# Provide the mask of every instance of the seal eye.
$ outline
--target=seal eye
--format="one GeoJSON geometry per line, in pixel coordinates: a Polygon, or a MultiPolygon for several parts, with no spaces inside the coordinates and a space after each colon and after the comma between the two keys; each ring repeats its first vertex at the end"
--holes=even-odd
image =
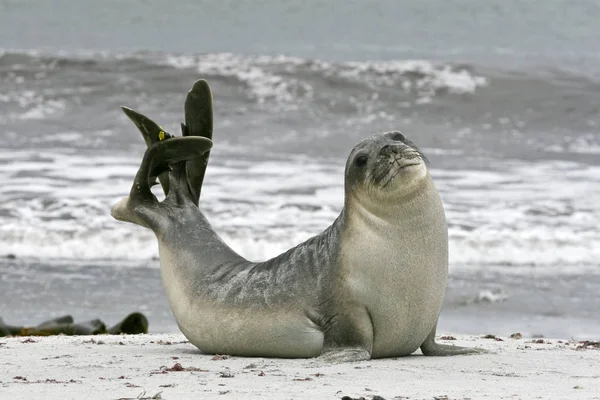
{"type": "Polygon", "coordinates": [[[369,158],[365,155],[360,155],[362,156],[357,157],[355,161],[355,165],[359,168],[363,168],[366,166],[368,159],[369,158]]]}
{"type": "Polygon", "coordinates": [[[404,141],[405,139],[404,135],[398,132],[396,133],[394,133],[391,137],[392,140],[397,141],[404,141]]]}

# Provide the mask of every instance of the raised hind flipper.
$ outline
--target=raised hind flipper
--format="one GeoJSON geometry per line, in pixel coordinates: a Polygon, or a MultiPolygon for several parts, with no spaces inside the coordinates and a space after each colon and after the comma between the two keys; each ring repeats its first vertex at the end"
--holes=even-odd
{"type": "MultiPolygon", "coordinates": [[[[150,147],[154,144],[161,141],[174,137],[167,132],[159,125],[144,115],[127,107],[123,106],[121,108],[127,117],[131,120],[141,133],[147,146],[150,147]]],[[[168,173],[164,172],[158,176],[158,178],[164,191],[165,195],[169,193],[169,182],[168,173]]]]}
{"type": "MultiPolygon", "coordinates": [[[[212,95],[210,88],[206,80],[202,79],[195,82],[192,88],[188,93],[185,103],[185,124],[181,124],[182,132],[183,136],[197,136],[212,139],[213,127],[213,118],[212,95]]],[[[210,151],[208,151],[200,157],[186,162],[186,171],[189,187],[192,193],[192,199],[197,206],[198,204],[202,186],[208,162],[210,151]]]]}
{"type": "MultiPolygon", "coordinates": [[[[150,189],[157,176],[169,171],[171,165],[190,160],[200,157],[212,147],[212,140],[201,137],[180,137],[155,143],[146,150],[139,169],[135,177],[129,196],[121,200],[111,208],[111,214],[115,219],[134,223],[152,229],[157,226],[164,215],[158,214],[159,203],[150,189]]],[[[185,176],[173,176],[176,183],[182,193],[176,193],[177,196],[186,195],[191,199],[191,193],[187,181],[181,182],[185,176]]]]}
{"type": "MultiPolygon", "coordinates": [[[[213,123],[212,93],[206,80],[202,79],[195,82],[187,96],[185,104],[185,123],[181,123],[183,137],[194,136],[212,139],[213,123]]],[[[149,118],[127,107],[121,106],[122,110],[132,121],[140,131],[148,147],[156,143],[173,137],[160,126],[149,118]]],[[[193,203],[198,205],[202,185],[208,162],[210,150],[201,157],[192,160],[188,160],[185,164],[185,172],[193,203]]],[[[165,194],[168,195],[170,183],[167,172],[163,172],[158,177],[165,194]]]]}

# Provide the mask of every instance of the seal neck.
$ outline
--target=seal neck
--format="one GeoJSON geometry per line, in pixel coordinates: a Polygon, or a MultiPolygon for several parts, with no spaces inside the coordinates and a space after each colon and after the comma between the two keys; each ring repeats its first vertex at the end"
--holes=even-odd
{"type": "Polygon", "coordinates": [[[386,199],[377,200],[371,204],[365,204],[357,198],[353,196],[346,201],[346,218],[354,219],[355,218],[364,224],[377,230],[383,227],[387,230],[396,227],[408,227],[414,225],[422,225],[430,221],[432,215],[443,215],[444,213],[441,200],[430,176],[426,175],[411,191],[399,194],[398,196],[391,196],[386,199]]]}

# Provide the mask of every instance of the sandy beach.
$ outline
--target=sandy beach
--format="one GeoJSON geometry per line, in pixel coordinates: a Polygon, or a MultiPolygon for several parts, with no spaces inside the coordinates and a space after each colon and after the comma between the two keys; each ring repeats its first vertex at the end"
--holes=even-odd
{"type": "Polygon", "coordinates": [[[353,398],[420,399],[600,399],[600,351],[598,344],[551,339],[511,338],[489,338],[470,336],[445,337],[441,342],[489,349],[491,354],[442,358],[424,357],[418,353],[410,357],[341,364],[327,364],[318,359],[287,360],[203,355],[180,334],[152,334],[130,336],[30,337],[12,337],[0,339],[0,396],[1,400],[18,399],[185,399],[192,398],[213,399],[340,399],[346,396],[353,398]]]}

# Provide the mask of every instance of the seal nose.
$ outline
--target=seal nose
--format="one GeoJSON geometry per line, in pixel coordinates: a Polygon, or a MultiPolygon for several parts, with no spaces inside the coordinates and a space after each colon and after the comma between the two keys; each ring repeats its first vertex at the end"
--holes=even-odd
{"type": "Polygon", "coordinates": [[[382,147],[380,151],[380,155],[385,157],[389,156],[393,154],[399,154],[400,150],[399,146],[387,144],[382,147]]]}

